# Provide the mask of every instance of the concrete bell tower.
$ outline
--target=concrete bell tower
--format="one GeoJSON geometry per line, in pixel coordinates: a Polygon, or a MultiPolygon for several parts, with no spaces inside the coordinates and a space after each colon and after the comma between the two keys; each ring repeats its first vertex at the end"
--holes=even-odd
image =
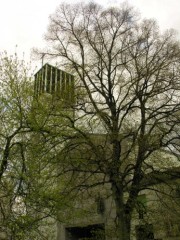
{"type": "Polygon", "coordinates": [[[35,77],[34,88],[34,93],[36,97],[37,97],[43,94],[50,94],[54,99],[59,100],[63,101],[65,106],[72,105],[74,101],[74,76],[51,65],[47,63],[33,76],[35,77]]]}

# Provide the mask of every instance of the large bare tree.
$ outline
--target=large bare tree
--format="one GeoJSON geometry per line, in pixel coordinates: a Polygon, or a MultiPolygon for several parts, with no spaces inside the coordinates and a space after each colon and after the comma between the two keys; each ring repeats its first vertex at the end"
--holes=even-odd
{"type": "Polygon", "coordinates": [[[41,53],[59,60],[59,64],[76,76],[77,82],[76,100],[73,106],[78,111],[72,119],[68,118],[73,129],[70,142],[67,146],[68,151],[73,152],[76,147],[86,151],[87,161],[74,161],[69,155],[63,166],[65,170],[75,174],[81,172],[82,182],[80,177],[76,183],[79,189],[84,186],[92,187],[105,182],[110,183],[113,198],[115,203],[116,209],[118,239],[123,240],[130,239],[131,220],[139,192],[149,186],[153,174],[153,179],[161,175],[162,171],[172,166],[172,158],[165,158],[167,152],[173,154],[176,159],[179,154],[178,140],[179,136],[179,103],[180,49],[179,44],[176,40],[173,31],[167,31],[162,34],[154,20],[140,20],[138,16],[133,9],[125,5],[118,8],[104,8],[94,3],[73,5],[63,4],[59,6],[51,17],[46,36],[48,48],[41,53]],[[100,140],[97,145],[97,139],[92,135],[96,133],[100,135],[100,140]],[[78,137],[77,141],[73,140],[73,136],[78,137]],[[94,178],[96,174],[102,178],[94,178]],[[129,193],[125,199],[125,193],[129,193]]]}

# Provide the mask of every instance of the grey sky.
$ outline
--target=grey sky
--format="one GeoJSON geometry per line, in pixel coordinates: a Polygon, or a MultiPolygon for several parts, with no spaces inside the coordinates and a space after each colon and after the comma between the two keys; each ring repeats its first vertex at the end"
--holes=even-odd
{"type": "MultiPolygon", "coordinates": [[[[61,0],[53,0],[49,1],[41,0],[5,0],[1,3],[0,12],[0,28],[1,32],[0,47],[0,52],[7,50],[9,54],[13,54],[16,50],[21,57],[25,53],[25,59],[28,60],[30,55],[30,51],[32,47],[39,47],[43,45],[43,34],[45,33],[48,23],[48,16],[55,11],[55,9],[61,2],[61,0]],[[16,44],[18,47],[16,48],[16,44]]],[[[142,17],[151,18],[155,18],[158,22],[162,30],[169,28],[174,28],[180,32],[180,0],[128,0],[128,2],[140,11],[142,17]]],[[[115,0],[111,1],[105,0],[99,0],[98,3],[103,4],[110,5],[114,4],[117,5],[123,0],[115,0]]],[[[76,0],[68,0],[68,2],[76,2],[76,0]]],[[[178,34],[179,39],[180,38],[180,34],[178,34]]]]}

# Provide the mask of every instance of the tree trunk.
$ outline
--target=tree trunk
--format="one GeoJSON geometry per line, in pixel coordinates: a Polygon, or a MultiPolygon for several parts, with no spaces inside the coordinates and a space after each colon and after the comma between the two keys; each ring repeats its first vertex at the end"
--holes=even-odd
{"type": "Polygon", "coordinates": [[[123,191],[121,191],[119,187],[117,189],[116,185],[112,184],[113,197],[115,202],[116,212],[116,225],[117,239],[120,240],[130,240],[130,224],[131,222],[130,213],[125,211],[125,205],[123,199],[123,191]]]}

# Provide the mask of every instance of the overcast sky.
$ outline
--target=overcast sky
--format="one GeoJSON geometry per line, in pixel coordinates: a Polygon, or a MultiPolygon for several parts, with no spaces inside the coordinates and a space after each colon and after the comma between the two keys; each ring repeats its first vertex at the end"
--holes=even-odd
{"type": "MultiPolygon", "coordinates": [[[[30,52],[32,47],[39,47],[43,45],[43,35],[46,31],[48,23],[48,18],[50,14],[54,12],[56,7],[63,1],[61,0],[6,0],[2,0],[0,7],[0,29],[1,33],[0,44],[0,52],[6,50],[9,54],[13,54],[16,50],[21,58],[24,52],[25,56],[25,60],[30,60],[30,52]]],[[[180,0],[128,0],[128,2],[140,11],[142,17],[153,18],[157,20],[161,29],[173,28],[180,32],[180,6],[180,0]]],[[[99,3],[109,5],[121,3],[123,0],[115,0],[111,1],[105,0],[95,0],[99,3]]],[[[76,0],[68,0],[68,2],[76,3],[76,0]]],[[[178,35],[180,39],[180,33],[178,35]]],[[[83,1],[88,2],[88,0],[83,1]]]]}

